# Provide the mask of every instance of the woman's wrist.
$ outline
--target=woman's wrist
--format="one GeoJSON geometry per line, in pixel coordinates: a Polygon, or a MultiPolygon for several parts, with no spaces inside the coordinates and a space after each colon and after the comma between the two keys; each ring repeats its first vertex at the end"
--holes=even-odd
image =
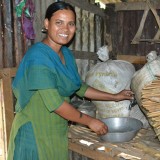
{"type": "Polygon", "coordinates": [[[81,123],[87,126],[89,126],[89,125],[93,119],[93,118],[88,115],[84,113],[80,112],[79,117],[81,123]]]}

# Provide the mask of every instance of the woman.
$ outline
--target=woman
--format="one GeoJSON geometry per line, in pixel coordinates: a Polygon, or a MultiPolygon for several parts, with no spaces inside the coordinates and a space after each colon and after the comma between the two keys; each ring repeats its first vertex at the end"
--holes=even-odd
{"type": "Polygon", "coordinates": [[[44,23],[44,25],[47,31],[47,35],[44,40],[33,45],[27,52],[21,62],[15,78],[13,82],[13,90],[17,99],[16,108],[16,115],[13,123],[10,140],[8,155],[8,160],[68,160],[68,142],[67,138],[68,124],[68,120],[86,125],[92,130],[99,135],[107,133],[107,127],[104,123],[97,119],[95,119],[76,110],[70,103],[70,96],[74,93],[82,97],[86,97],[90,99],[99,100],[103,100],[118,101],[126,99],[132,99],[132,91],[124,90],[117,94],[111,94],[100,91],[83,84],[80,78],[74,58],[71,52],[65,45],[69,43],[75,34],[76,27],[75,23],[76,19],[76,15],[74,9],[70,4],[63,2],[55,2],[49,6],[46,12],[44,23]]]}

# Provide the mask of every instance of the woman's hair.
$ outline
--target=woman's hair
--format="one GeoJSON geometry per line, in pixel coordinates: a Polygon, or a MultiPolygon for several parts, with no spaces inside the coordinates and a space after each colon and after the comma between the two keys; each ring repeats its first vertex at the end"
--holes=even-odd
{"type": "Polygon", "coordinates": [[[73,11],[73,12],[75,15],[76,18],[76,13],[74,7],[68,3],[61,1],[57,2],[55,2],[50,5],[49,6],[46,11],[45,18],[48,18],[46,19],[50,20],[53,14],[54,13],[59,10],[65,9],[73,11]]]}

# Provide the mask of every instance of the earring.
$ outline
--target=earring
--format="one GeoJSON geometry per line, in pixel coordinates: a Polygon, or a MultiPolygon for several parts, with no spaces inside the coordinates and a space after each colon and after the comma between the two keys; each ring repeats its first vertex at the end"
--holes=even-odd
{"type": "Polygon", "coordinates": [[[42,33],[47,33],[47,30],[44,26],[41,30],[42,33]]]}

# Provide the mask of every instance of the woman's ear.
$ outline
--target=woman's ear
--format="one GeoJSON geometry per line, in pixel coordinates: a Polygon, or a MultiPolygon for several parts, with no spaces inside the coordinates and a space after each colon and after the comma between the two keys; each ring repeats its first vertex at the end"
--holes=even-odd
{"type": "Polygon", "coordinates": [[[45,19],[44,22],[44,26],[47,31],[48,29],[48,23],[49,23],[48,19],[45,19]]]}

